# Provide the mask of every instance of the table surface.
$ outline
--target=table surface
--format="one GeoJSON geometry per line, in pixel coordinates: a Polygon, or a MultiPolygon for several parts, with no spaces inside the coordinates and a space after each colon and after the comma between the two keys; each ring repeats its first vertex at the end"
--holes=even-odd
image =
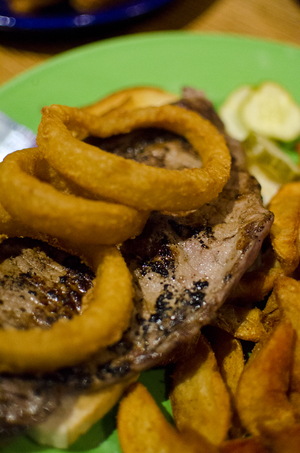
{"type": "Polygon", "coordinates": [[[111,37],[151,31],[172,30],[192,30],[201,32],[210,31],[250,35],[294,44],[300,47],[300,0],[196,0],[174,0],[151,14],[129,23],[112,26],[105,32],[95,28],[82,30],[80,34],[62,33],[51,37],[44,32],[38,35],[0,31],[0,85],[26,70],[66,50],[91,42],[106,39],[111,37]]]}

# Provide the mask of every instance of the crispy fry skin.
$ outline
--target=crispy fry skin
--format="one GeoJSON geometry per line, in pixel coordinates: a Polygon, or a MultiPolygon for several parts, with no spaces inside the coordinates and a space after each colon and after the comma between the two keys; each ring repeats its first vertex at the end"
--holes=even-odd
{"type": "Polygon", "coordinates": [[[294,357],[291,375],[290,394],[290,399],[298,422],[300,419],[300,282],[288,277],[283,277],[277,281],[274,290],[274,295],[281,310],[282,315],[289,319],[296,332],[296,336],[294,357]]]}
{"type": "Polygon", "coordinates": [[[269,453],[269,449],[265,445],[264,439],[257,437],[248,437],[246,438],[241,438],[235,439],[222,443],[219,447],[220,453],[269,453]]]}
{"type": "Polygon", "coordinates": [[[202,335],[193,354],[185,360],[178,364],[173,375],[173,386],[170,396],[171,405],[174,418],[176,425],[180,431],[191,428],[214,444],[218,445],[226,438],[230,423],[231,416],[230,399],[229,395],[218,369],[217,362],[210,346],[206,339],[202,335]]]}
{"type": "Polygon", "coordinates": [[[208,337],[217,361],[220,372],[231,394],[235,395],[238,383],[242,372],[244,368],[244,354],[240,340],[224,330],[210,326],[205,332],[206,337],[208,337]]]}
{"type": "Polygon", "coordinates": [[[240,377],[244,369],[245,364],[243,347],[240,340],[236,338],[226,331],[213,326],[208,326],[205,330],[205,335],[208,339],[211,345],[216,358],[220,373],[228,390],[230,396],[232,417],[231,415],[231,425],[229,431],[229,437],[231,438],[242,437],[245,433],[245,429],[242,425],[237,412],[235,398],[237,388],[240,377]]]}
{"type": "Polygon", "coordinates": [[[262,259],[263,260],[258,269],[245,273],[240,282],[235,289],[231,297],[237,299],[253,302],[261,301],[272,289],[277,279],[282,276],[290,276],[299,264],[300,253],[299,244],[300,202],[300,182],[285,184],[272,199],[269,206],[270,211],[274,213],[275,219],[270,231],[271,247],[262,259]]]}
{"type": "Polygon", "coordinates": [[[291,275],[299,263],[300,250],[299,245],[300,206],[300,184],[297,182],[284,185],[273,198],[270,203],[270,209],[275,215],[274,221],[270,233],[272,245],[274,250],[283,270],[285,271],[286,275],[291,275]]]}
{"type": "Polygon", "coordinates": [[[217,453],[218,449],[203,437],[189,430],[180,433],[172,426],[167,422],[159,408],[150,394],[142,384],[138,383],[132,385],[120,404],[117,419],[118,432],[121,448],[124,453],[180,453],[184,452],[189,453],[217,453]]]}
{"type": "Polygon", "coordinates": [[[213,320],[213,324],[223,329],[234,336],[234,337],[242,340],[256,342],[260,340],[266,333],[262,322],[261,321],[262,315],[261,311],[256,307],[249,307],[237,306],[230,304],[224,304],[218,311],[216,318],[213,320]]]}
{"type": "Polygon", "coordinates": [[[295,418],[293,408],[288,398],[289,382],[293,359],[295,334],[290,321],[284,320],[278,326],[269,338],[267,342],[254,358],[245,368],[239,383],[236,396],[236,402],[239,414],[243,424],[252,435],[260,435],[264,426],[274,429],[280,429],[284,426],[292,426],[295,422],[295,418]]]}
{"type": "Polygon", "coordinates": [[[300,424],[298,423],[291,426],[286,426],[279,430],[272,430],[268,429],[263,431],[265,445],[268,447],[268,451],[270,451],[273,453],[298,453],[300,450],[300,424]]]}

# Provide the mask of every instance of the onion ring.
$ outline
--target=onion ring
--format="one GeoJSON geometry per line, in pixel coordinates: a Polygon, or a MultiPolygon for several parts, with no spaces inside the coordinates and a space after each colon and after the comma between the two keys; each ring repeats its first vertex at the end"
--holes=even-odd
{"type": "MultiPolygon", "coordinates": [[[[93,103],[81,108],[84,111],[90,114],[102,117],[118,109],[125,110],[129,110],[151,106],[159,106],[170,103],[176,102],[179,98],[174,94],[161,89],[153,87],[131,87],[113,93],[93,103]]],[[[74,135],[81,140],[88,136],[88,131],[84,129],[73,131],[74,135]]]]}
{"type": "Polygon", "coordinates": [[[87,256],[87,261],[96,272],[96,277],[94,281],[94,287],[83,296],[82,303],[86,307],[81,315],[72,317],[72,320],[60,319],[49,329],[34,328],[26,330],[11,329],[7,330],[0,329],[0,372],[18,373],[49,372],[62,367],[73,366],[83,362],[100,348],[113,344],[120,339],[129,322],[133,305],[133,293],[131,275],[120,253],[116,247],[93,247],[85,248],[84,252],[87,256]]]}
{"type": "Polygon", "coordinates": [[[35,175],[37,166],[43,158],[38,149],[34,148],[12,153],[5,158],[0,167],[0,181],[1,185],[0,200],[7,211],[13,217],[36,230],[56,237],[81,243],[89,243],[110,245],[120,243],[129,238],[141,233],[148,216],[147,212],[139,212],[133,208],[118,204],[97,200],[92,200],[70,194],[66,194],[57,190],[49,184],[41,181],[35,175]]]}
{"type": "Polygon", "coordinates": [[[124,109],[128,110],[151,106],[160,106],[165,104],[169,104],[178,100],[178,96],[161,89],[153,87],[144,87],[127,88],[113,93],[98,101],[83,108],[87,113],[99,116],[102,116],[111,112],[116,109],[124,109]]]}
{"type": "Polygon", "coordinates": [[[196,113],[176,106],[168,105],[125,111],[119,110],[102,118],[90,115],[85,110],[64,106],[54,105],[42,109],[42,118],[38,129],[37,142],[41,152],[49,163],[64,175],[86,189],[103,197],[142,210],[159,210],[172,212],[196,209],[218,196],[230,176],[231,158],[224,138],[209,121],[205,120],[196,113]],[[200,155],[203,163],[201,168],[178,170],[170,170],[149,166],[108,153],[96,147],[80,141],[72,135],[72,130],[85,129],[91,134],[101,137],[108,137],[112,135],[126,133],[136,128],[160,127],[184,136],[200,155]]]}

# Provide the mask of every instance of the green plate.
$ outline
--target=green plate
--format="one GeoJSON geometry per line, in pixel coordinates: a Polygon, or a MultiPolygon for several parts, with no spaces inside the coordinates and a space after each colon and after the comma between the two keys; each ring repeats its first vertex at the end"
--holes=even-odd
{"type": "MultiPolygon", "coordinates": [[[[123,37],[95,43],[62,54],[12,80],[0,88],[0,109],[17,121],[36,131],[40,118],[40,111],[43,106],[55,103],[77,106],[88,104],[115,90],[136,85],[149,85],[161,87],[179,93],[182,86],[188,85],[201,89],[218,106],[232,90],[242,84],[249,83],[254,84],[271,79],[283,84],[300,104],[300,48],[274,42],[236,36],[216,35],[182,32],[162,32],[123,37]]],[[[69,452],[119,453],[120,449],[115,428],[115,409],[68,450],[69,452]]],[[[163,369],[143,373],[141,378],[158,400],[169,410],[168,402],[164,402],[165,398],[163,369]]],[[[32,453],[37,452],[56,453],[60,450],[38,446],[23,437],[2,449],[2,453],[32,453]]]]}
{"type": "Polygon", "coordinates": [[[74,106],[79,106],[94,101],[114,90],[130,86],[152,84],[178,93],[183,85],[189,85],[203,89],[216,104],[220,103],[231,90],[243,83],[257,83],[267,79],[275,80],[285,85],[300,103],[300,86],[298,76],[300,72],[300,49],[282,44],[234,36],[178,32],[163,32],[130,36],[94,43],[62,54],[12,80],[0,89],[0,109],[16,120],[36,131],[40,118],[40,110],[43,106],[58,103],[74,106]]]}

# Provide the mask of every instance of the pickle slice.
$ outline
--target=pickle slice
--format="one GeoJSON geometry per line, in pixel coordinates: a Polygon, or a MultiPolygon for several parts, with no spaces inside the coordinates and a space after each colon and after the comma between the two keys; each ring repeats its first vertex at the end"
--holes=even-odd
{"type": "Polygon", "coordinates": [[[274,181],[281,184],[296,180],[300,180],[300,167],[294,163],[288,155],[273,141],[252,132],[244,142],[244,144],[247,154],[249,165],[256,164],[274,181]]]}
{"type": "Polygon", "coordinates": [[[284,141],[291,141],[296,139],[300,134],[300,108],[286,89],[277,83],[273,82],[266,82],[252,90],[244,100],[243,104],[240,108],[241,119],[247,129],[255,132],[266,137],[284,141]]]}
{"type": "Polygon", "coordinates": [[[251,174],[256,177],[261,186],[261,191],[264,204],[267,205],[278,190],[282,184],[293,181],[300,180],[300,167],[292,161],[290,157],[275,143],[271,140],[265,138],[254,133],[251,133],[243,143],[247,154],[248,168],[251,174]]]}
{"type": "Polygon", "coordinates": [[[281,186],[281,184],[268,177],[268,175],[261,169],[262,168],[254,163],[249,165],[249,172],[256,178],[259,183],[261,187],[261,194],[263,201],[263,205],[267,206],[273,197],[278,191],[281,186]]]}
{"type": "Polygon", "coordinates": [[[225,128],[229,135],[238,140],[243,141],[248,135],[249,131],[245,126],[241,118],[241,114],[240,110],[244,100],[247,98],[252,89],[251,85],[243,85],[238,88],[231,93],[222,105],[219,111],[219,114],[225,126],[225,128]]]}

